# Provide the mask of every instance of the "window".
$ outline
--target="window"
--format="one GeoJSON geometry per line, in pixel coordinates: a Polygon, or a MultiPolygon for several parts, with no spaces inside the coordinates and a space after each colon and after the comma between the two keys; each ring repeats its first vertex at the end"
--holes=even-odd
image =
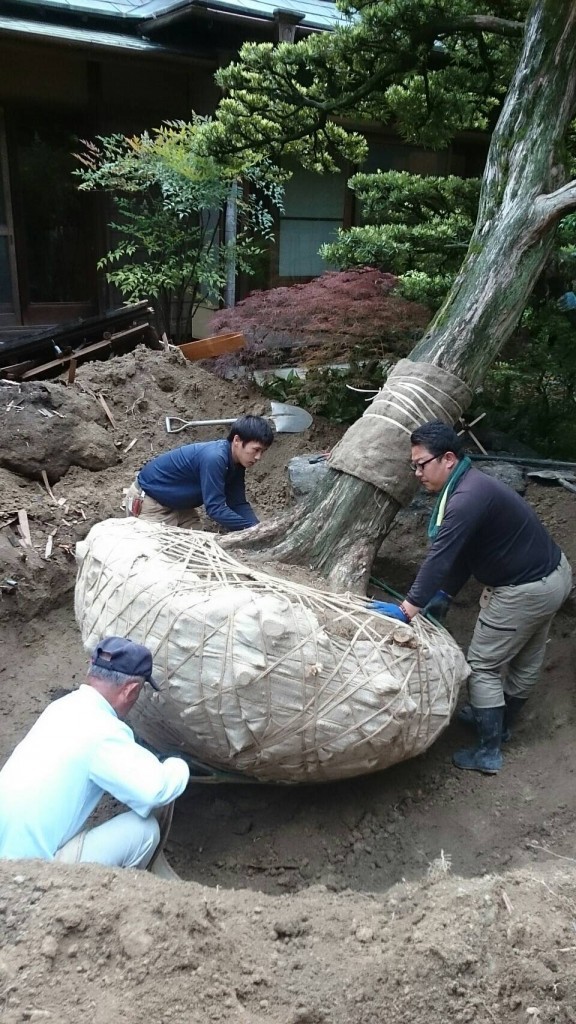
{"type": "Polygon", "coordinates": [[[318,276],[329,268],[317,253],[321,245],[332,240],[343,223],[343,214],[346,177],[343,173],[320,175],[295,166],[293,175],[286,187],[284,204],[285,210],[280,220],[279,240],[278,273],[281,278],[293,278],[318,276]]]}
{"type": "Polygon", "coordinates": [[[88,197],[77,191],[76,181],[72,173],[76,166],[73,153],[78,147],[77,136],[65,125],[47,114],[18,128],[16,147],[17,175],[19,186],[21,229],[27,254],[28,302],[33,303],[64,303],[85,301],[93,289],[93,275],[89,271],[87,256],[94,257],[91,241],[90,221],[91,205],[88,197]]]}

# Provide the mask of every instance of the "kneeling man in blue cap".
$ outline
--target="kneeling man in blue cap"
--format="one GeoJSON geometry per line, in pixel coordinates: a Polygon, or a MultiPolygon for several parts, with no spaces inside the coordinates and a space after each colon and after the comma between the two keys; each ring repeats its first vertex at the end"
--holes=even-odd
{"type": "Polygon", "coordinates": [[[160,829],[152,809],[169,804],[185,790],[190,772],[184,759],[169,756],[164,762],[135,742],[132,730],[122,719],[131,710],[146,682],[158,690],[152,676],[153,659],[149,649],[122,637],[106,637],[95,647],[85,684],[47,707],[0,771],[0,858],[35,858],[68,862],[87,862],[146,869],[160,841],[160,829]],[[106,792],[131,809],[87,831],[85,823],[106,792]]]}

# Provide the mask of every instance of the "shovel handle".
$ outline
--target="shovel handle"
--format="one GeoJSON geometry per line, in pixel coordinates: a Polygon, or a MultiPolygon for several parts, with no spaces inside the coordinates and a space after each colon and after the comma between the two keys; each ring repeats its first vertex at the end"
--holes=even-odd
{"type": "Polygon", "coordinates": [[[562,487],[571,492],[576,494],[576,486],[564,478],[559,476],[558,481],[562,487]]]}
{"type": "Polygon", "coordinates": [[[238,417],[234,418],[215,419],[192,421],[187,421],[185,425],[188,426],[216,425],[221,424],[230,424],[235,422],[238,417]]]}
{"type": "Polygon", "coordinates": [[[166,426],[166,431],[169,433],[174,433],[179,432],[188,427],[204,425],[230,424],[236,421],[234,418],[224,419],[218,419],[195,421],[185,421],[178,417],[173,417],[167,416],[165,420],[166,426]],[[179,426],[173,426],[175,422],[179,422],[179,426]]]}

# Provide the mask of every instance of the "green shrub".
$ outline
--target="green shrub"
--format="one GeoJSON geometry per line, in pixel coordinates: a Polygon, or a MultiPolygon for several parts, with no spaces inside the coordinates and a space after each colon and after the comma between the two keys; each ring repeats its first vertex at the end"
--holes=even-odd
{"type": "Polygon", "coordinates": [[[576,459],[576,320],[569,314],[561,313],[555,302],[544,302],[534,309],[526,309],[519,329],[504,353],[505,358],[494,365],[485,378],[481,392],[476,396],[474,408],[486,412],[490,425],[507,432],[549,457],[576,459]]]}
{"type": "Polygon", "coordinates": [[[364,412],[371,395],[352,390],[346,385],[374,392],[379,390],[390,365],[374,360],[360,361],[352,361],[347,369],[323,368],[315,368],[308,370],[305,379],[292,372],[287,378],[271,378],[262,385],[262,390],[269,398],[299,405],[307,409],[313,414],[322,416],[336,423],[348,425],[356,421],[364,412]]]}
{"type": "Polygon", "coordinates": [[[159,330],[178,341],[191,338],[191,319],[202,301],[218,305],[229,267],[249,273],[256,267],[264,249],[263,240],[272,237],[273,218],[270,207],[281,207],[282,191],[273,168],[248,166],[241,171],[219,165],[215,160],[202,154],[201,146],[203,119],[197,118],[190,122],[170,122],[150,133],[131,138],[117,134],[84,143],[84,151],[76,155],[82,166],[76,173],[81,180],[81,191],[102,191],[111,194],[117,218],[109,225],[116,235],[116,245],[97,263],[127,302],[150,298],[156,306],[159,330]],[[222,222],[228,202],[233,200],[238,211],[236,240],[223,242],[222,222]]]}
{"type": "Polygon", "coordinates": [[[389,171],[372,174],[357,174],[349,180],[349,187],[357,194],[366,225],[339,231],[335,241],[321,247],[320,254],[330,264],[344,270],[356,267],[369,266],[400,276],[398,292],[404,298],[421,302],[434,309],[441,304],[464,257],[473,228],[479,196],[479,181],[475,179],[461,179],[454,176],[442,177],[413,175],[408,172],[389,171]]]}

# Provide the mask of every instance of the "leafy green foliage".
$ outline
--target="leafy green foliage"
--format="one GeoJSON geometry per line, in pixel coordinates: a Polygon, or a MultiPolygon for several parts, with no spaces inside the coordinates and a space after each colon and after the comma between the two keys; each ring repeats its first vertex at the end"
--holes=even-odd
{"type": "MultiPolygon", "coordinates": [[[[393,273],[399,277],[398,294],[408,300],[424,304],[434,311],[442,304],[460,267],[474,229],[480,192],[480,179],[415,175],[405,171],[389,171],[372,174],[360,173],[350,178],[349,185],[360,201],[364,225],[347,230],[340,230],[335,241],[322,247],[322,257],[343,271],[355,267],[368,266],[393,273]]],[[[571,286],[570,281],[576,277],[576,214],[570,214],[560,222],[557,237],[557,248],[547,272],[547,280],[554,280],[555,298],[571,286]]],[[[535,301],[541,301],[544,294],[539,284],[535,301]]]]}
{"type": "Polygon", "coordinates": [[[413,226],[396,224],[353,228],[347,231],[340,230],[335,242],[324,245],[321,250],[322,257],[340,269],[368,265],[400,275],[409,270],[447,271],[452,268],[455,272],[465,254],[471,228],[465,221],[449,216],[431,218],[427,224],[413,226]]]}
{"type": "Polygon", "coordinates": [[[400,279],[400,291],[403,297],[407,300],[427,305],[432,310],[439,308],[442,304],[451,287],[454,277],[453,273],[436,274],[413,270],[408,270],[400,279]]]}
{"type": "Polygon", "coordinates": [[[375,359],[352,359],[347,369],[321,367],[309,369],[304,378],[292,372],[287,378],[272,377],[262,385],[262,390],[269,398],[298,405],[308,409],[313,415],[320,415],[337,423],[349,425],[359,418],[366,409],[366,401],[371,395],[350,389],[355,388],[366,389],[373,393],[377,388],[374,384],[375,380],[382,381],[390,364],[382,363],[375,359]]]}
{"type": "MultiPolygon", "coordinates": [[[[351,182],[363,204],[363,215],[376,223],[341,233],[335,243],[324,247],[324,256],[343,268],[364,264],[388,269],[400,275],[398,294],[437,309],[448,293],[472,233],[479,193],[479,182],[475,179],[421,177],[404,172],[388,172],[371,175],[357,174],[351,182]]],[[[475,410],[488,412],[490,424],[513,434],[546,454],[568,457],[576,457],[576,426],[573,427],[576,398],[576,314],[560,312],[556,300],[569,288],[576,273],[576,215],[570,214],[560,222],[555,255],[528,306],[502,360],[488,373],[481,396],[476,401],[475,410]]]]}
{"type": "Polygon", "coordinates": [[[343,269],[359,266],[369,266],[389,271],[401,277],[399,293],[407,299],[427,304],[431,308],[437,308],[443,300],[462,261],[472,233],[477,209],[480,185],[477,179],[413,175],[407,172],[390,171],[373,174],[356,174],[349,183],[361,202],[363,218],[371,223],[345,231],[340,230],[335,241],[322,247],[321,255],[331,264],[343,269]]]}
{"type": "MultiPolygon", "coordinates": [[[[556,270],[559,277],[566,284],[576,278],[576,214],[569,214],[560,222],[557,234],[557,255],[556,270]]],[[[576,155],[576,144],[574,150],[576,155]]]]}
{"type": "Polygon", "coordinates": [[[519,329],[504,353],[505,359],[495,364],[485,378],[482,390],[476,398],[474,408],[487,413],[491,425],[511,433],[547,456],[572,459],[576,457],[576,315],[561,313],[555,302],[543,302],[537,306],[526,310],[519,329]]]}
{"type": "Polygon", "coordinates": [[[199,142],[205,121],[198,118],[191,122],[170,122],[155,131],[131,138],[116,134],[85,143],[83,152],[77,155],[82,166],[76,173],[81,178],[80,190],[111,192],[117,216],[110,225],[117,239],[116,246],[99,261],[98,268],[106,270],[106,279],[118,288],[126,302],[148,298],[156,302],[160,329],[179,341],[191,337],[191,320],[201,301],[218,304],[229,266],[250,272],[263,251],[264,241],[272,236],[273,219],[271,208],[281,206],[282,188],[272,166],[245,167],[240,180],[236,171],[222,166],[202,152],[199,142]],[[222,242],[222,218],[233,195],[239,217],[235,241],[222,242]]]}
{"type": "Polygon", "coordinates": [[[455,217],[463,220],[473,226],[476,218],[480,188],[480,181],[475,178],[464,179],[453,175],[443,176],[425,176],[413,174],[407,171],[381,171],[375,174],[359,173],[350,178],[349,186],[360,200],[363,220],[372,224],[396,224],[417,226],[438,217],[455,217]]]}
{"type": "MultiPolygon", "coordinates": [[[[563,314],[555,303],[549,301],[525,312],[521,325],[504,353],[504,359],[496,363],[485,378],[483,386],[476,395],[469,416],[484,412],[491,427],[511,434],[547,457],[576,459],[576,314],[563,314]]],[[[317,367],[308,371],[304,379],[294,372],[286,378],[272,377],[261,387],[268,397],[297,404],[338,423],[350,425],[364,412],[369,395],[350,388],[373,391],[379,388],[391,364],[383,360],[374,346],[364,344],[352,355],[347,369],[317,367]]]]}
{"type": "Polygon", "coordinates": [[[343,19],[332,33],[314,34],[294,44],[244,44],[237,60],[218,73],[217,79],[225,94],[214,120],[205,130],[206,151],[233,161],[241,152],[251,162],[258,162],[264,154],[278,164],[283,157],[294,156],[306,167],[319,171],[333,170],[344,161],[360,164],[367,149],[362,134],[346,126],[351,122],[394,123],[402,138],[435,148],[444,147],[456,132],[467,129],[489,129],[504,95],[518,51],[529,0],[339,0],[343,19]]]}

